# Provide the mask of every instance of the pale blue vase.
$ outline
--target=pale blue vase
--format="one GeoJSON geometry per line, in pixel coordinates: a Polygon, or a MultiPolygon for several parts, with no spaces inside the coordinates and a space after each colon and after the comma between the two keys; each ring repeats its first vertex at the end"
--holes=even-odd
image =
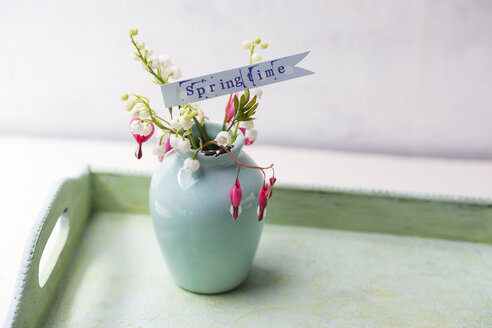
{"type": "MultiPolygon", "coordinates": [[[[196,158],[200,163],[200,169],[193,173],[182,169],[184,159],[193,156],[193,151],[184,154],[177,151],[166,156],[153,175],[150,188],[150,210],[156,235],[169,270],[176,284],[185,289],[196,293],[213,294],[228,291],[240,285],[247,278],[263,229],[263,222],[257,222],[258,194],[263,182],[263,176],[259,170],[242,168],[239,175],[240,182],[243,193],[240,214],[237,220],[233,219],[231,212],[230,190],[235,182],[238,166],[227,153],[209,157],[200,152],[196,158]]],[[[242,149],[244,144],[244,136],[240,131],[231,151],[241,162],[250,165],[257,165],[242,149]]],[[[212,140],[221,129],[221,124],[206,121],[205,128],[212,140]]]]}

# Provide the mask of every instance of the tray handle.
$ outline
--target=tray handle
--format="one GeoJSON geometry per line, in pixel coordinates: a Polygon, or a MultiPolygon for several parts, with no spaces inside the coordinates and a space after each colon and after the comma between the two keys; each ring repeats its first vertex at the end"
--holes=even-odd
{"type": "Polygon", "coordinates": [[[90,182],[90,171],[86,170],[79,177],[62,180],[52,191],[30,236],[27,243],[11,305],[4,327],[36,327],[40,326],[52,300],[57,288],[64,288],[60,284],[61,279],[68,265],[74,250],[79,240],[91,209],[90,182]]]}

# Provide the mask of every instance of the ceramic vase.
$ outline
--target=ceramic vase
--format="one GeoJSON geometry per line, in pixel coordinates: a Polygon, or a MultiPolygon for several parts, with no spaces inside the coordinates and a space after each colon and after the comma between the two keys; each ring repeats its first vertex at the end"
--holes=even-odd
{"type": "MultiPolygon", "coordinates": [[[[259,170],[245,168],[240,169],[239,179],[243,193],[238,220],[233,220],[230,191],[235,181],[239,165],[226,153],[208,152],[207,154],[199,152],[195,158],[200,162],[199,170],[192,173],[183,169],[184,160],[192,156],[194,152],[182,153],[176,150],[166,156],[153,174],[149,191],[150,210],[155,232],[169,271],[177,285],[189,291],[204,294],[212,294],[225,292],[235,288],[246,279],[255,255],[263,228],[263,222],[257,220],[258,194],[263,182],[263,176],[259,170]]],[[[235,157],[247,165],[257,165],[243,150],[244,136],[240,131],[230,150],[235,157]]],[[[205,129],[212,140],[221,130],[222,124],[206,121],[205,129]]],[[[198,131],[194,130],[194,135],[198,136],[198,131]]]]}

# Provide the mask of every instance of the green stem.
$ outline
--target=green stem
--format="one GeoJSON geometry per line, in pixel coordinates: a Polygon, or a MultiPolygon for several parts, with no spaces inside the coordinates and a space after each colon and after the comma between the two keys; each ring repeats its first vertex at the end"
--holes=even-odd
{"type": "Polygon", "coordinates": [[[149,114],[152,121],[155,125],[164,130],[168,130],[170,131],[172,130],[168,128],[163,125],[156,119],[155,118],[149,110],[149,114]]]}
{"type": "Polygon", "coordinates": [[[163,134],[160,138],[159,141],[159,145],[162,145],[162,140],[165,136],[167,134],[163,134]]]}
{"type": "Polygon", "coordinates": [[[136,49],[142,62],[145,64],[148,69],[148,70],[156,79],[156,80],[162,84],[165,84],[166,82],[160,76],[155,73],[148,63],[146,59],[142,54],[140,50],[137,45],[132,36],[131,37],[131,41],[134,46],[136,49]]]}
{"type": "Polygon", "coordinates": [[[228,111],[228,106],[231,100],[233,94],[230,94],[229,100],[228,100],[225,113],[224,119],[222,127],[222,131],[224,131],[226,127],[228,111]]]}
{"type": "Polygon", "coordinates": [[[189,136],[191,143],[194,149],[198,149],[197,145],[196,144],[194,139],[195,139],[193,135],[193,132],[191,132],[191,134],[189,136]]]}
{"type": "Polygon", "coordinates": [[[226,129],[227,132],[231,130],[231,129],[237,121],[234,119],[231,123],[227,130],[226,129]]]}
{"type": "Polygon", "coordinates": [[[199,149],[195,149],[197,150],[195,151],[193,156],[192,157],[193,161],[195,159],[197,154],[201,149],[202,148],[197,148],[199,149]]]}
{"type": "Polygon", "coordinates": [[[234,135],[231,142],[234,142],[236,140],[239,126],[239,122],[237,122],[236,127],[234,133],[234,135]]]}
{"type": "Polygon", "coordinates": [[[250,57],[250,61],[249,63],[251,66],[252,62],[252,55],[254,51],[255,46],[254,39],[251,46],[250,57]]]}

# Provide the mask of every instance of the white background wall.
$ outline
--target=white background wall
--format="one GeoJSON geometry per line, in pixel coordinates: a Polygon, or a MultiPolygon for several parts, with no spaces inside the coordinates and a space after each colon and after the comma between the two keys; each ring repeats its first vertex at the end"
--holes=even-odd
{"type": "MultiPolygon", "coordinates": [[[[492,1],[467,0],[361,1],[321,1],[107,1],[95,0],[73,1],[14,1],[0,0],[0,134],[103,138],[131,140],[127,127],[128,117],[118,96],[125,92],[136,92],[149,96],[156,108],[163,108],[160,92],[140,66],[130,59],[129,28],[139,28],[141,38],[157,52],[171,54],[183,69],[185,78],[247,64],[248,53],[240,47],[241,41],[257,34],[269,41],[270,45],[263,58],[273,58],[311,50],[301,66],[314,71],[316,75],[265,87],[263,102],[258,111],[259,143],[373,152],[454,157],[492,158],[492,1]]],[[[208,101],[203,105],[211,118],[221,120],[226,97],[208,101]]]]}

